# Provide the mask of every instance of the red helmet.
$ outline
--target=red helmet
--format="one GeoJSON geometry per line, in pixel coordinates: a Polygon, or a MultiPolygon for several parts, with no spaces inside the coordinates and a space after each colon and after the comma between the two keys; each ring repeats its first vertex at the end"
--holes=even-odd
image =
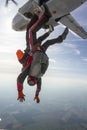
{"type": "Polygon", "coordinates": [[[27,81],[27,82],[30,86],[34,86],[37,82],[36,78],[32,76],[28,76],[27,81]]]}

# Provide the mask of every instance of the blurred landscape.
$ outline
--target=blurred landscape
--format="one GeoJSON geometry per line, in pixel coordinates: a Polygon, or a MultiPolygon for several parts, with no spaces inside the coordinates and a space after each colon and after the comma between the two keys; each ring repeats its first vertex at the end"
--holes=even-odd
{"type": "MultiPolygon", "coordinates": [[[[46,84],[46,79],[42,79],[45,85],[46,86],[42,85],[42,90],[40,96],[41,101],[38,105],[35,101],[33,101],[35,90],[35,88],[33,87],[29,87],[26,83],[25,86],[25,90],[26,98],[25,102],[21,103],[17,101],[17,93],[14,85],[12,89],[11,83],[10,86],[11,87],[7,86],[7,93],[4,93],[7,95],[0,95],[0,129],[7,130],[30,130],[28,129],[37,130],[59,130],[87,130],[87,100],[86,102],[87,96],[87,89],[85,85],[85,83],[82,87],[80,83],[78,87],[73,81],[73,85],[69,85],[69,83],[65,84],[65,86],[62,82],[60,87],[59,85],[58,87],[58,81],[56,84],[53,80],[53,84],[50,85],[50,83],[46,84]],[[8,89],[8,87],[9,88],[9,92],[8,89]]],[[[7,82],[9,82],[8,79],[7,82]]],[[[60,81],[59,84],[60,85],[60,81]]]]}

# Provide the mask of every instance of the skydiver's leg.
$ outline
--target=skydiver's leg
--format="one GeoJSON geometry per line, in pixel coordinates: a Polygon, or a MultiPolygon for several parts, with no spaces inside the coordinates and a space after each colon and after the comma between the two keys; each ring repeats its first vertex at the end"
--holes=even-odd
{"type": "Polygon", "coordinates": [[[37,39],[37,43],[41,44],[43,40],[45,40],[50,34],[54,29],[52,25],[49,25],[49,31],[44,34],[37,39]]]}
{"type": "Polygon", "coordinates": [[[31,45],[32,49],[33,47],[37,42],[36,36],[36,32],[42,27],[44,23],[48,21],[48,18],[43,14],[39,19],[30,29],[30,41],[29,41],[31,45]]]}
{"type": "Polygon", "coordinates": [[[51,33],[47,32],[41,36],[37,39],[37,43],[41,44],[43,40],[45,40],[50,34],[51,33]]]}
{"type": "Polygon", "coordinates": [[[68,33],[68,28],[66,28],[63,33],[63,34],[58,37],[54,39],[48,40],[42,45],[42,50],[45,52],[49,46],[53,45],[54,44],[63,42],[63,41],[66,37],[68,33]]]}
{"type": "Polygon", "coordinates": [[[34,13],[34,14],[31,20],[27,26],[26,33],[26,45],[29,49],[30,48],[29,43],[29,30],[32,25],[38,20],[38,15],[34,13]]]}
{"type": "MultiPolygon", "coordinates": [[[[46,39],[54,29],[52,25],[49,25],[49,31],[44,34],[37,39],[36,44],[37,42],[40,46],[42,42],[42,41],[46,39]]],[[[24,52],[28,54],[30,50],[27,45],[27,48],[23,51],[26,51],[24,52]]]]}
{"type": "Polygon", "coordinates": [[[51,15],[47,6],[45,5],[44,4],[45,9],[45,13],[41,15],[39,19],[37,21],[30,29],[30,42],[32,49],[33,47],[37,42],[36,36],[36,32],[47,22],[48,22],[50,17],[51,17],[51,15]]]}

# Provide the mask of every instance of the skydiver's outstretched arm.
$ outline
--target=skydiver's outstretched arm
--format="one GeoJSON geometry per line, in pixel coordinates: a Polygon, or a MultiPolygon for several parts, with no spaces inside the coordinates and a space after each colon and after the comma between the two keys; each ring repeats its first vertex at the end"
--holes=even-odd
{"type": "Polygon", "coordinates": [[[37,39],[37,43],[41,44],[43,40],[44,40],[48,37],[50,33],[48,32],[45,33],[45,34],[41,36],[37,39]]]}
{"type": "Polygon", "coordinates": [[[42,50],[45,52],[48,48],[48,47],[57,43],[59,43],[63,42],[63,41],[66,37],[68,33],[68,28],[65,28],[65,29],[62,35],[61,35],[54,39],[48,40],[42,45],[42,50]]]}
{"type": "Polygon", "coordinates": [[[17,78],[17,84],[18,96],[18,100],[21,101],[25,100],[24,96],[25,96],[23,93],[23,84],[26,77],[29,73],[30,67],[30,65],[32,61],[32,56],[29,56],[28,60],[27,61],[26,65],[22,72],[21,72],[17,78]]]}
{"type": "Polygon", "coordinates": [[[38,78],[37,81],[37,86],[35,94],[34,101],[35,99],[38,104],[40,101],[39,97],[39,93],[41,90],[42,79],[40,78],[38,78]]]}
{"type": "Polygon", "coordinates": [[[50,33],[54,31],[54,27],[51,25],[49,25],[49,31],[44,34],[37,39],[37,43],[41,44],[43,40],[45,40],[50,34],[50,33]]]}

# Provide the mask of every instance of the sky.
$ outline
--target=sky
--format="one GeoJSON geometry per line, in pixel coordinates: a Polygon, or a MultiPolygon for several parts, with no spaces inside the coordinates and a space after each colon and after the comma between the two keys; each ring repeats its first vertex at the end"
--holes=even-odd
{"type": "MultiPolygon", "coordinates": [[[[21,49],[24,50],[25,48],[26,41],[25,40],[25,31],[23,32],[17,32],[12,29],[12,20],[16,14],[18,10],[27,0],[15,0],[18,1],[18,6],[16,6],[11,2],[10,1],[7,9],[5,6],[5,0],[0,0],[0,122],[6,124],[5,116],[4,116],[6,111],[8,116],[7,120],[8,124],[13,120],[13,127],[15,123],[15,119],[10,117],[12,114],[15,118],[15,112],[18,112],[20,114],[26,114],[22,116],[24,117],[27,123],[26,112],[30,119],[31,120],[33,116],[33,118],[38,128],[40,127],[38,121],[42,121],[41,128],[45,128],[42,126],[45,126],[43,122],[44,121],[48,122],[49,126],[49,130],[51,125],[51,120],[52,118],[52,123],[58,123],[58,119],[56,122],[56,118],[58,115],[61,121],[61,114],[64,110],[63,116],[65,120],[69,119],[71,118],[67,118],[69,114],[71,117],[75,114],[79,116],[76,117],[83,117],[79,120],[83,119],[83,123],[85,116],[87,120],[86,114],[87,112],[87,100],[86,102],[87,96],[87,42],[86,38],[85,40],[73,34],[69,31],[69,33],[66,39],[60,44],[56,44],[52,46],[47,50],[47,54],[49,58],[50,62],[49,63],[49,67],[45,75],[43,76],[41,93],[40,94],[40,98],[41,102],[39,104],[39,108],[33,100],[34,94],[35,94],[35,90],[28,86],[26,81],[25,80],[24,87],[24,94],[26,95],[25,99],[26,99],[24,103],[22,104],[17,101],[17,94],[16,81],[17,77],[21,71],[21,66],[17,59],[16,54],[17,49],[21,49]],[[32,115],[36,112],[37,116],[32,115]],[[56,117],[55,114],[57,114],[57,115],[56,117]],[[39,111],[39,116],[38,114],[39,111]]],[[[87,31],[87,12],[86,14],[87,6],[87,2],[80,7],[71,13],[72,15],[85,30],[87,31]]],[[[60,35],[63,31],[65,27],[62,25],[56,26],[52,34],[47,38],[50,39],[54,38],[60,35]]],[[[42,29],[38,32],[38,36],[43,33],[46,32],[42,29]]],[[[31,123],[30,126],[35,127],[31,123]]],[[[0,128],[2,128],[1,125],[0,128]]],[[[76,124],[76,119],[75,122],[76,124]]],[[[78,120],[77,123],[78,125],[78,120]]],[[[84,124],[86,127],[85,123],[84,124]]],[[[4,130],[4,126],[3,129],[4,130]]]]}
{"type": "MultiPolygon", "coordinates": [[[[50,60],[50,64],[46,74],[45,73],[44,80],[45,78],[48,83],[50,80],[50,84],[51,84],[53,80],[57,83],[60,84],[66,84],[68,81],[68,84],[73,84],[71,83],[87,85],[87,40],[82,39],[73,34],[69,31],[69,33],[66,39],[62,44],[56,44],[48,49],[47,52],[48,55],[50,60]]],[[[18,0],[18,6],[16,6],[11,2],[9,2],[9,5],[7,9],[5,6],[5,0],[0,0],[0,84],[1,84],[0,88],[2,91],[2,86],[5,86],[7,84],[11,83],[11,85],[15,83],[16,86],[16,79],[21,70],[21,66],[17,60],[16,56],[16,52],[19,48],[23,50],[25,49],[25,43],[26,45],[25,38],[25,31],[23,32],[17,32],[13,30],[11,26],[12,22],[12,20],[16,14],[19,7],[20,7],[27,1],[25,0],[18,0]]],[[[87,15],[85,12],[87,8],[87,2],[71,13],[75,19],[79,22],[82,27],[87,31],[87,15]]],[[[56,27],[55,28],[54,32],[50,35],[48,39],[54,38],[61,34],[63,31],[65,27],[64,27],[61,25],[60,25],[56,27]]],[[[44,32],[44,30],[40,30],[39,34],[44,32]]],[[[4,87],[3,87],[3,91],[4,91],[4,87]]]]}

